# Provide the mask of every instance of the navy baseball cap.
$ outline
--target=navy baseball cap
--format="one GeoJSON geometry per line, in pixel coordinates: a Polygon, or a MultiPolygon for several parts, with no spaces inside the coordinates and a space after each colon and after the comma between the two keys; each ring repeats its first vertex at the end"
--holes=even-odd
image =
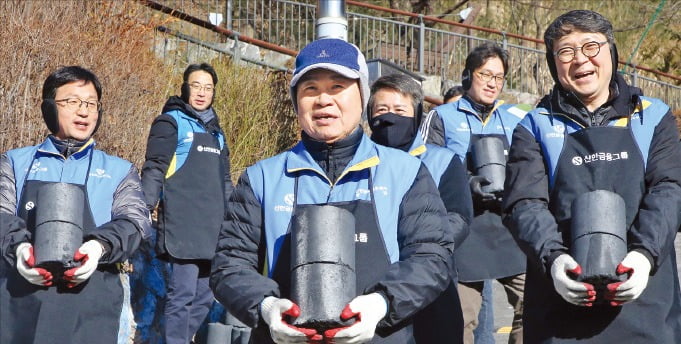
{"type": "Polygon", "coordinates": [[[297,113],[297,108],[296,85],[303,75],[312,70],[317,69],[326,69],[337,73],[349,79],[358,79],[360,86],[360,92],[362,100],[362,109],[365,111],[369,95],[368,68],[366,64],[365,58],[357,46],[340,39],[332,38],[326,38],[314,41],[310,43],[301,50],[296,58],[296,67],[290,85],[290,93],[294,109],[297,113]]]}

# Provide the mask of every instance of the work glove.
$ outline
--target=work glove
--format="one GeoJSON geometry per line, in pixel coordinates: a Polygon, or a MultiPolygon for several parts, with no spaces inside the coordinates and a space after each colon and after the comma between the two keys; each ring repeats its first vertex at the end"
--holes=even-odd
{"type": "Polygon", "coordinates": [[[29,283],[40,286],[51,286],[53,283],[53,276],[48,270],[41,268],[34,268],[35,264],[35,259],[33,251],[33,246],[27,242],[19,244],[16,250],[17,264],[17,269],[20,275],[24,277],[29,283]]]}
{"type": "Polygon", "coordinates": [[[611,301],[611,306],[620,306],[625,303],[632,301],[638,298],[647,286],[651,265],[649,259],[644,255],[636,251],[630,251],[617,267],[616,272],[619,275],[627,273],[629,278],[623,282],[616,282],[607,285],[607,291],[605,298],[611,301]]]}
{"type": "Polygon", "coordinates": [[[357,320],[350,326],[332,329],[325,331],[324,336],[330,342],[336,344],[365,343],[369,341],[374,337],[376,326],[385,316],[387,312],[387,304],[383,296],[378,293],[373,293],[366,295],[360,295],[355,298],[345,307],[341,313],[340,317],[344,322],[353,318],[357,320]]]}
{"type": "Polygon", "coordinates": [[[286,315],[296,318],[301,314],[298,305],[287,299],[283,299],[272,296],[268,296],[260,303],[260,310],[262,318],[268,325],[270,330],[270,334],[274,342],[278,344],[303,343],[314,343],[322,340],[322,336],[313,329],[301,328],[288,324],[283,317],[286,315]]]}
{"type": "Polygon", "coordinates": [[[479,201],[486,202],[496,201],[496,196],[492,193],[482,191],[482,186],[491,184],[490,180],[483,176],[478,176],[474,175],[469,177],[469,184],[473,198],[479,201]]]}
{"type": "Polygon", "coordinates": [[[103,254],[104,250],[102,244],[95,240],[89,240],[81,245],[74,255],[74,261],[81,261],[81,266],[64,271],[64,279],[68,281],[67,287],[72,288],[81,283],[85,282],[94,272],[97,268],[99,261],[103,254]]]}
{"type": "Polygon", "coordinates": [[[562,254],[555,259],[551,267],[551,274],[553,281],[554,287],[564,300],[572,304],[579,306],[591,307],[596,299],[596,292],[594,286],[588,283],[580,282],[570,277],[568,274],[569,273],[575,276],[581,274],[581,266],[568,254],[562,254]]]}

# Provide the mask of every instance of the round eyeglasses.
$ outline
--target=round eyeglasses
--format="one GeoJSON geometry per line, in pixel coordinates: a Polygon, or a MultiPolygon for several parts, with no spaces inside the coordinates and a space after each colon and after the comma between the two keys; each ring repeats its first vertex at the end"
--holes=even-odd
{"type": "Polygon", "coordinates": [[[607,41],[599,42],[592,41],[585,44],[578,48],[569,47],[565,47],[553,52],[554,55],[558,57],[559,61],[566,63],[573,61],[576,55],[577,50],[581,50],[582,54],[588,58],[592,58],[597,56],[599,54],[601,46],[607,43],[607,41]]]}

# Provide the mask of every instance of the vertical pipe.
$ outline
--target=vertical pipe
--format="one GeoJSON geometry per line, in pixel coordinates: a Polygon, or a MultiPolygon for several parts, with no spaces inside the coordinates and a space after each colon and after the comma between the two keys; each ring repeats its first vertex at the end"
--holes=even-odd
{"type": "Polygon", "coordinates": [[[419,58],[418,56],[419,62],[419,73],[424,73],[424,55],[425,47],[424,49],[425,43],[425,25],[422,14],[419,14],[419,40],[418,44],[419,50],[419,58]]]}
{"type": "Polygon", "coordinates": [[[316,32],[316,39],[329,38],[339,38],[347,41],[347,18],[345,0],[318,0],[316,15],[317,18],[315,26],[316,32]]]}
{"type": "Polygon", "coordinates": [[[226,18],[225,27],[230,30],[233,30],[232,15],[232,9],[233,3],[232,5],[232,0],[226,0],[225,17],[226,18]]]}
{"type": "Polygon", "coordinates": [[[637,70],[635,65],[633,63],[632,66],[633,71],[631,72],[632,78],[632,86],[637,87],[638,87],[638,70],[637,70]]]}

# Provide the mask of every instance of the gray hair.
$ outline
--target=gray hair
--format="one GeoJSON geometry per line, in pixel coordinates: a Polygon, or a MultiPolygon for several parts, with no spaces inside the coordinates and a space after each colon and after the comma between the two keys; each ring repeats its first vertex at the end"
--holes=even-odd
{"type": "Polygon", "coordinates": [[[373,107],[375,100],[375,93],[383,89],[389,89],[397,91],[402,94],[411,97],[413,106],[415,113],[415,117],[418,118],[420,114],[416,113],[420,110],[424,97],[423,91],[421,87],[412,77],[402,74],[389,74],[378,78],[372,85],[370,91],[370,96],[368,102],[366,111],[368,119],[371,119],[373,114],[373,107]]]}

